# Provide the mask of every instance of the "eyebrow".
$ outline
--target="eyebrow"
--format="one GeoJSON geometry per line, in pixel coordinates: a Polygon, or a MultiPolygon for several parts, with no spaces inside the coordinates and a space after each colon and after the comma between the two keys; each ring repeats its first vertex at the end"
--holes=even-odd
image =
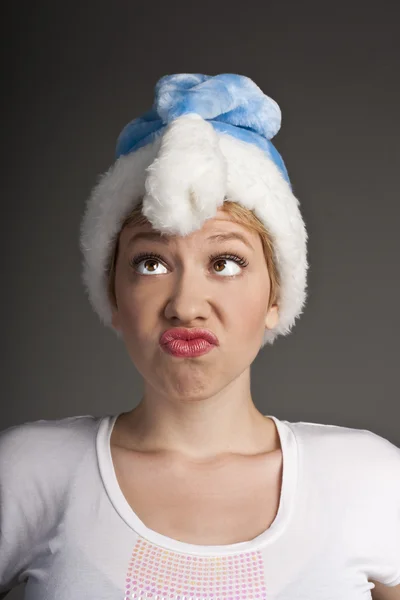
{"type": "MultiPolygon", "coordinates": [[[[246,237],[246,236],[239,232],[228,232],[226,233],[220,233],[212,235],[207,238],[207,241],[218,241],[220,242],[235,239],[242,241],[246,245],[252,250],[254,251],[254,249],[250,242],[246,237]]],[[[159,242],[163,244],[168,245],[169,241],[168,237],[162,236],[156,232],[138,232],[131,237],[128,243],[130,245],[135,241],[139,239],[144,239],[159,242]]]]}

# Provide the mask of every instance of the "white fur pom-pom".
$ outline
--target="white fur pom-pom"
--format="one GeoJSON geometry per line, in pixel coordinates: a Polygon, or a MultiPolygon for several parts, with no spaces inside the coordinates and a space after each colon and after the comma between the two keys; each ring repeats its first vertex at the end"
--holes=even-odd
{"type": "Polygon", "coordinates": [[[147,169],[148,176],[145,182],[146,193],[143,199],[143,213],[156,230],[166,233],[183,236],[201,228],[204,221],[215,216],[218,208],[223,204],[227,186],[227,166],[226,161],[219,147],[218,137],[212,125],[196,114],[187,114],[176,119],[169,124],[163,136],[160,150],[156,159],[147,169]]]}

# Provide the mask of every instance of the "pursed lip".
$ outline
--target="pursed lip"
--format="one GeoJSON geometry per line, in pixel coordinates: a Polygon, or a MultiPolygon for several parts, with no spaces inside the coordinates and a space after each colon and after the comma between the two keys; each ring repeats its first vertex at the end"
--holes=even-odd
{"type": "Polygon", "coordinates": [[[201,338],[206,340],[210,343],[215,345],[219,345],[219,341],[216,335],[211,331],[207,329],[201,328],[172,328],[163,332],[160,338],[160,344],[163,345],[168,343],[175,339],[188,340],[198,339],[201,338]]]}

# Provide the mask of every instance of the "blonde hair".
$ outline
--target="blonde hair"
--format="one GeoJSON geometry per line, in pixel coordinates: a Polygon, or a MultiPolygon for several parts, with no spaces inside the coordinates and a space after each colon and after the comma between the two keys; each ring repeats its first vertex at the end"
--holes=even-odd
{"type": "MultiPolygon", "coordinates": [[[[240,224],[250,231],[258,233],[261,239],[264,254],[271,283],[271,287],[269,301],[267,310],[274,304],[279,303],[280,281],[279,272],[278,272],[271,234],[267,231],[264,225],[252,211],[237,203],[226,199],[220,209],[229,214],[233,221],[240,224]]],[[[116,265],[118,256],[119,242],[119,235],[117,235],[109,261],[107,270],[108,290],[108,296],[113,306],[116,307],[115,280],[116,265]]],[[[120,233],[126,225],[144,225],[150,223],[142,213],[142,199],[132,210],[124,220],[120,228],[120,233]]]]}

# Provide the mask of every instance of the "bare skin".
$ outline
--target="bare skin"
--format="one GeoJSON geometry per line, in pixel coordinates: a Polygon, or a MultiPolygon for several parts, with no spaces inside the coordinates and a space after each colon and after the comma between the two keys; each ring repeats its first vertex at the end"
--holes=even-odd
{"type": "Polygon", "coordinates": [[[113,314],[113,326],[121,331],[129,356],[144,380],[144,393],[138,407],[120,416],[115,425],[111,439],[112,458],[121,490],[136,514],[150,529],[184,542],[206,545],[229,544],[252,539],[268,528],[276,516],[281,489],[282,457],[279,437],[273,420],[265,417],[254,405],[250,389],[250,366],[259,352],[265,328],[274,328],[278,321],[278,305],[268,307],[270,280],[259,236],[234,222],[226,212],[218,210],[216,217],[205,222],[202,228],[187,236],[165,236],[167,244],[158,239],[130,239],[137,232],[154,232],[150,225],[127,227],[121,232],[115,284],[117,304],[113,314]],[[220,343],[208,354],[195,358],[174,358],[160,348],[158,341],[163,331],[172,327],[203,327],[215,332],[220,343]],[[237,239],[226,241],[208,241],[211,234],[241,232],[251,247],[237,239]],[[209,260],[209,254],[237,254],[246,259],[249,265],[243,268],[230,259],[209,260]],[[147,258],[134,267],[131,261],[140,252],[157,252],[163,259],[147,258]]]}
{"type": "Polygon", "coordinates": [[[271,430],[277,428],[271,419],[266,418],[265,441],[259,453],[249,455],[224,453],[210,459],[195,460],[173,450],[157,449],[143,451],[135,447],[135,435],[130,431],[129,414],[125,413],[119,417],[111,436],[111,452],[118,483],[126,499],[134,511],[147,527],[164,535],[183,542],[205,545],[231,544],[252,539],[270,527],[278,510],[282,478],[282,456],[278,433],[271,430]]]}
{"type": "Polygon", "coordinates": [[[390,587],[383,584],[375,580],[369,580],[375,584],[375,588],[371,592],[373,600],[400,600],[400,584],[396,586],[390,587]]]}

